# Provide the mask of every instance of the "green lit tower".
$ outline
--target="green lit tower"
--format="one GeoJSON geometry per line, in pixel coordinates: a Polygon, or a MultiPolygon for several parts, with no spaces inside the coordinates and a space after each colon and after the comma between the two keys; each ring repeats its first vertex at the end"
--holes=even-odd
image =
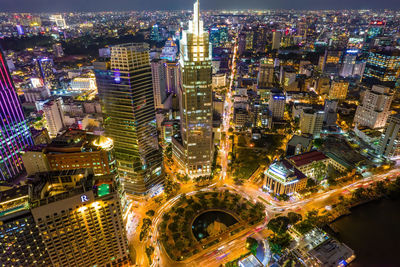
{"type": "Polygon", "coordinates": [[[114,146],[118,169],[121,180],[127,193],[136,194],[151,194],[159,189],[163,179],[162,155],[158,145],[155,117],[155,112],[151,68],[149,58],[149,45],[130,43],[111,47],[111,62],[103,64],[99,63],[95,65],[95,70],[98,89],[102,105],[106,135],[114,140],[114,146]]]}
{"type": "Polygon", "coordinates": [[[211,45],[209,41],[209,33],[203,30],[203,22],[200,18],[199,4],[198,0],[194,5],[193,19],[189,23],[189,29],[183,32],[180,42],[180,63],[182,82],[178,95],[180,100],[181,126],[181,131],[180,135],[173,138],[173,157],[176,163],[190,176],[210,175],[213,151],[212,141],[213,139],[212,132],[212,82],[211,45]]]}

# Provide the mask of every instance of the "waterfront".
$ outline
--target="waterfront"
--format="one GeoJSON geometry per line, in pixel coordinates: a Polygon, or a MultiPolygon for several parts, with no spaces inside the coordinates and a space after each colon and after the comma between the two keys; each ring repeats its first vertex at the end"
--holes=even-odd
{"type": "Polygon", "coordinates": [[[400,237],[400,230],[399,226],[400,222],[400,199],[395,200],[381,200],[372,202],[352,209],[351,215],[343,217],[333,223],[334,228],[340,232],[339,239],[354,250],[357,258],[351,265],[356,267],[367,266],[399,266],[399,261],[397,256],[400,237]]]}

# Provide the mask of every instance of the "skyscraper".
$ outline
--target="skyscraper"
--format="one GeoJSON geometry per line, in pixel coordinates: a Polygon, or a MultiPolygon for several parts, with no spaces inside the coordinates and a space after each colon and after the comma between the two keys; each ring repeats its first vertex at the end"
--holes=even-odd
{"type": "Polygon", "coordinates": [[[99,93],[102,104],[106,135],[113,139],[119,174],[128,193],[143,194],[149,193],[149,190],[160,184],[163,180],[162,157],[158,144],[155,117],[155,112],[151,69],[149,58],[149,48],[147,44],[130,43],[111,47],[111,64],[98,64],[95,71],[99,93]]]}
{"type": "Polygon", "coordinates": [[[164,61],[159,59],[154,59],[151,63],[151,68],[153,83],[154,104],[156,109],[162,109],[163,107],[163,103],[166,97],[166,66],[164,65],[164,61]]]}
{"type": "Polygon", "coordinates": [[[20,102],[16,93],[12,79],[7,67],[3,53],[0,50],[0,145],[0,180],[9,181],[22,173],[24,169],[19,153],[24,150],[25,147],[33,144],[31,137],[30,132],[23,114],[20,102]]]}
{"type": "Polygon", "coordinates": [[[259,71],[257,80],[257,84],[258,88],[264,88],[271,87],[273,86],[275,81],[274,72],[274,63],[273,58],[262,58],[260,62],[259,71]]]}
{"type": "Polygon", "coordinates": [[[400,117],[399,113],[394,115],[390,115],[387,121],[386,127],[379,144],[378,153],[383,156],[388,157],[399,157],[400,153],[400,117]]]}
{"type": "Polygon", "coordinates": [[[400,74],[400,50],[396,50],[381,50],[369,52],[369,55],[367,60],[363,77],[362,81],[369,84],[376,85],[382,85],[392,87],[395,85],[396,81],[400,74]]]}
{"type": "Polygon", "coordinates": [[[385,126],[387,119],[390,114],[390,108],[393,97],[388,87],[374,85],[371,89],[366,91],[361,104],[357,108],[355,115],[354,122],[357,126],[367,126],[373,129],[378,128],[382,128],[385,126]]]}
{"type": "Polygon", "coordinates": [[[181,48],[180,64],[182,73],[182,85],[179,92],[181,117],[181,136],[173,138],[173,157],[180,167],[190,176],[207,175],[211,173],[212,151],[212,78],[211,47],[208,33],[203,30],[203,22],[200,18],[199,2],[197,1],[194,6],[193,20],[189,22],[189,29],[183,32],[182,38],[180,42],[181,48]]]}
{"type": "Polygon", "coordinates": [[[42,58],[39,58],[35,60],[35,69],[37,76],[43,80],[43,83],[48,83],[52,80],[53,80],[55,76],[54,77],[53,66],[54,64],[52,59],[46,57],[42,58]]]}
{"type": "Polygon", "coordinates": [[[62,100],[61,98],[57,98],[47,103],[43,106],[43,109],[47,123],[47,127],[49,134],[52,138],[56,137],[59,131],[63,129],[65,127],[65,123],[63,110],[62,105],[62,100]]]}

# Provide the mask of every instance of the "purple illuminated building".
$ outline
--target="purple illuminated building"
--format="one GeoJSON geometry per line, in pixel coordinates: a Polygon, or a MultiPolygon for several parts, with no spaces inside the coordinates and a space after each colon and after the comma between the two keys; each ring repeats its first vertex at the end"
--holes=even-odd
{"type": "Polygon", "coordinates": [[[33,145],[30,132],[23,114],[20,102],[16,93],[12,79],[7,67],[3,53],[0,50],[0,140],[1,144],[0,149],[0,180],[9,181],[21,174],[24,170],[20,154],[27,145],[33,145]]]}

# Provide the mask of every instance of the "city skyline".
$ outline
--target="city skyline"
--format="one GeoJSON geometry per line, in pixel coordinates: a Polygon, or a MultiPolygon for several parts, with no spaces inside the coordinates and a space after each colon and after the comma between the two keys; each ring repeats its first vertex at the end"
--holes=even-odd
{"type": "MultiPolygon", "coordinates": [[[[111,2],[103,0],[99,1],[92,0],[83,2],[78,0],[73,0],[69,1],[59,0],[54,1],[50,0],[33,1],[25,0],[17,0],[15,1],[5,0],[3,4],[3,12],[36,12],[40,13],[47,12],[71,12],[110,11],[123,11],[136,10],[140,11],[147,10],[151,11],[164,10],[168,11],[185,10],[191,10],[190,1],[181,0],[153,2],[148,2],[140,0],[118,0],[111,2]]],[[[373,0],[363,1],[359,0],[350,2],[342,0],[337,1],[323,0],[325,1],[311,0],[306,0],[299,2],[294,2],[290,0],[284,0],[279,2],[270,0],[266,1],[250,0],[245,2],[237,0],[230,1],[226,0],[213,1],[209,0],[202,0],[202,9],[205,11],[218,10],[265,10],[273,9],[300,10],[321,10],[374,9],[378,10],[400,8],[400,2],[395,0],[371,1],[373,0]]]]}

